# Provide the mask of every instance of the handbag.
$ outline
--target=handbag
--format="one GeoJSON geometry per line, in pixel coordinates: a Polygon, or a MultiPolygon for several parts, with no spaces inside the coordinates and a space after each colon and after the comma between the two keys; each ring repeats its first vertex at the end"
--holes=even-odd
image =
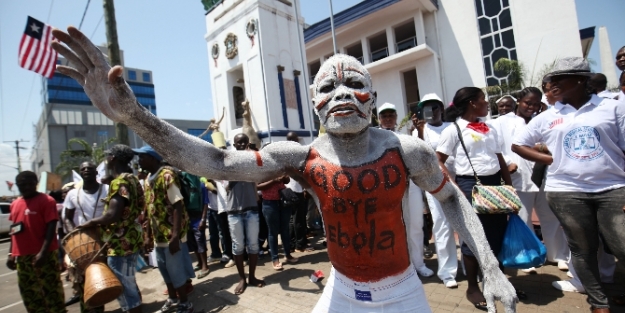
{"type": "Polygon", "coordinates": [[[521,201],[514,188],[514,187],[506,185],[494,186],[486,186],[482,185],[469,157],[463,138],[461,130],[455,121],[454,124],[458,133],[459,139],[475,177],[476,183],[472,190],[472,205],[476,214],[506,214],[518,212],[522,206],[521,201]]]}
{"type": "Polygon", "coordinates": [[[518,215],[510,215],[504,238],[502,248],[498,257],[504,267],[525,269],[526,268],[542,266],[546,260],[546,247],[541,242],[535,234],[518,215]]]}
{"type": "Polygon", "coordinates": [[[299,196],[292,190],[289,188],[285,188],[280,190],[279,189],[280,199],[281,203],[283,207],[291,207],[296,205],[300,200],[299,196]]]}

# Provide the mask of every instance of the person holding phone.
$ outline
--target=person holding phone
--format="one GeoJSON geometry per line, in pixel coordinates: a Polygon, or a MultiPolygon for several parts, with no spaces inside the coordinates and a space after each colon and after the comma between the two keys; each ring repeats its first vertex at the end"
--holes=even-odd
{"type": "MultiPolygon", "coordinates": [[[[426,199],[432,215],[433,225],[433,231],[438,263],[438,270],[437,274],[447,288],[457,288],[458,284],[455,280],[457,272],[458,264],[456,249],[456,244],[453,231],[443,212],[440,203],[430,193],[426,192],[426,199]]],[[[441,134],[451,123],[447,122],[443,122],[443,115],[444,105],[441,99],[434,93],[430,93],[425,95],[414,109],[411,119],[415,129],[412,135],[423,140],[436,150],[441,134]]],[[[454,156],[449,156],[445,163],[447,168],[451,171],[451,179],[455,177],[454,168],[454,156]]]]}

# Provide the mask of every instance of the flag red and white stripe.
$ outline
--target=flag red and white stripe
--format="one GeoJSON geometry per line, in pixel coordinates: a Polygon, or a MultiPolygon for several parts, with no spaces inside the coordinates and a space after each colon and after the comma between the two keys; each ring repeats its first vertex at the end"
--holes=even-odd
{"type": "Polygon", "coordinates": [[[18,62],[21,67],[35,72],[51,79],[55,71],[58,53],[49,46],[53,39],[52,28],[48,25],[29,16],[27,22],[26,28],[22,37],[19,48],[18,62]]]}

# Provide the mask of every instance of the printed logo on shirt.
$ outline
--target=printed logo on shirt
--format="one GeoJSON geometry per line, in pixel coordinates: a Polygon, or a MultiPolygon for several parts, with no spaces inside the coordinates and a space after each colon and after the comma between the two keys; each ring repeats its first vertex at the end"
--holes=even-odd
{"type": "Polygon", "coordinates": [[[551,129],[558,125],[559,125],[563,123],[563,118],[559,118],[549,123],[549,129],[551,129]]]}
{"type": "Polygon", "coordinates": [[[478,141],[482,140],[483,137],[478,135],[472,134],[470,134],[472,138],[474,141],[475,142],[480,142],[478,141]]]}
{"type": "Polygon", "coordinates": [[[600,136],[598,132],[595,128],[587,126],[581,126],[583,127],[578,127],[568,132],[563,141],[564,150],[569,158],[581,161],[590,161],[598,158],[602,156],[604,152],[604,150],[600,143],[600,136]]]}
{"type": "Polygon", "coordinates": [[[35,215],[38,213],[33,211],[32,211],[27,208],[24,213],[26,215],[35,215]]]}

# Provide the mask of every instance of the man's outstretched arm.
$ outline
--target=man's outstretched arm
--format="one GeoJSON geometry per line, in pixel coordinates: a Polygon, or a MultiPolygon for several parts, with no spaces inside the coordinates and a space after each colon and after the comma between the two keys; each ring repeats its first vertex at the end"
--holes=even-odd
{"type": "Polygon", "coordinates": [[[411,178],[416,185],[429,192],[440,202],[445,216],[454,229],[467,244],[477,259],[484,275],[485,286],[483,292],[484,296],[487,301],[489,312],[495,312],[494,300],[501,300],[507,312],[515,312],[515,306],[517,299],[515,290],[506,277],[499,268],[499,264],[488,243],[480,222],[472,207],[458,187],[447,179],[439,167],[439,163],[434,151],[423,142],[407,136],[402,136],[402,144],[405,154],[404,158],[411,174],[411,178]]]}
{"type": "Polygon", "coordinates": [[[138,134],[142,139],[150,145],[171,164],[194,174],[219,179],[262,182],[284,174],[285,169],[295,165],[296,161],[301,161],[306,155],[307,148],[293,143],[277,143],[269,146],[261,152],[245,151],[229,151],[221,150],[198,138],[185,133],[155,116],[138,103],[131,89],[122,77],[123,69],[120,65],[111,68],[102,52],[80,31],[70,26],[67,33],[55,29],[52,34],[67,46],[55,41],[50,45],[67,59],[72,67],[58,65],[59,72],[71,77],[81,85],[93,103],[101,112],[114,121],[125,124],[138,134]]]}

